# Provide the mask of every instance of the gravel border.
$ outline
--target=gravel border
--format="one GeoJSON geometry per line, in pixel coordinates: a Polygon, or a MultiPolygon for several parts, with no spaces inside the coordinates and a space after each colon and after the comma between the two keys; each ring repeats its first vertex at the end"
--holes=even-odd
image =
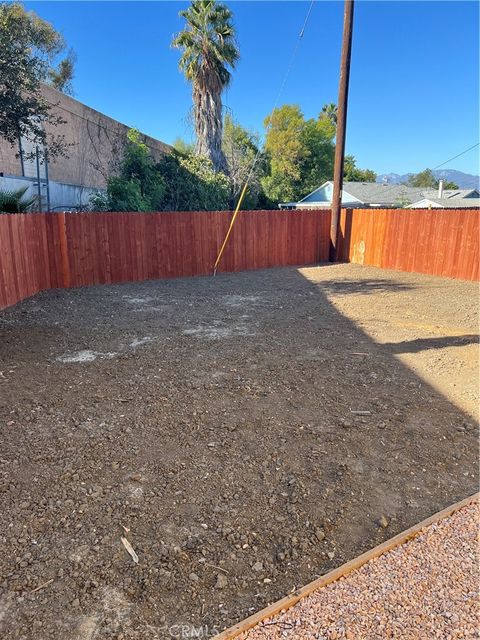
{"type": "Polygon", "coordinates": [[[479,503],[477,499],[450,516],[425,528],[412,540],[372,560],[346,576],[312,593],[287,611],[262,622],[252,629],[238,636],[239,640],[273,640],[283,638],[327,640],[351,639],[358,640],[371,640],[388,638],[421,639],[479,638],[480,614],[478,589],[480,556],[478,542],[479,503]]]}

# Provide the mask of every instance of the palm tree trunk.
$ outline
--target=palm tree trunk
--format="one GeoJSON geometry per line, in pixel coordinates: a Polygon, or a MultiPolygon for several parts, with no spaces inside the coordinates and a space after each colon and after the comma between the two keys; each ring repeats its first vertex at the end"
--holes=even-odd
{"type": "Polygon", "coordinates": [[[219,171],[227,173],[227,163],[222,148],[222,126],[223,128],[222,115],[221,90],[217,91],[204,87],[202,91],[196,82],[194,84],[193,91],[194,113],[196,140],[196,150],[197,154],[208,157],[212,162],[215,171],[219,171]]]}

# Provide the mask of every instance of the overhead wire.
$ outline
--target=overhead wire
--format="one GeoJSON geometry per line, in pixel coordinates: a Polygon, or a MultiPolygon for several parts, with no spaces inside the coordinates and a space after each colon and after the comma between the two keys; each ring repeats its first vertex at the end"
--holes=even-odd
{"type": "Polygon", "coordinates": [[[435,170],[454,160],[463,155],[469,151],[472,150],[477,147],[480,146],[480,142],[477,142],[477,143],[465,150],[455,156],[440,164],[433,168],[432,170],[435,170]]]}
{"type": "MultiPolygon", "coordinates": [[[[432,168],[431,171],[434,171],[443,166],[447,164],[468,152],[479,146],[480,146],[480,142],[477,143],[466,149],[458,154],[439,164],[432,168]]],[[[382,196],[389,192],[389,191],[402,185],[398,183],[395,183],[384,187],[386,188],[382,190],[382,196]]]]}
{"type": "MultiPolygon", "coordinates": [[[[215,276],[221,259],[234,225],[254,170],[261,153],[261,147],[259,145],[249,170],[243,187],[241,191],[228,229],[226,235],[216,259],[213,269],[213,275],[215,276]]],[[[293,50],[277,95],[274,102],[273,111],[277,108],[280,98],[282,94],[296,58],[301,41],[303,38],[314,4],[316,0],[311,0],[303,25],[300,31],[293,50]]],[[[266,127],[266,134],[271,126],[271,120],[266,127]]]]}

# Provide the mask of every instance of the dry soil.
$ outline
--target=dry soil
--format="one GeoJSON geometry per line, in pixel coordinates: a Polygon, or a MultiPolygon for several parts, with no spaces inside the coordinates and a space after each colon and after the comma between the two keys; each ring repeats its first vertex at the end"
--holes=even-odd
{"type": "Polygon", "coordinates": [[[139,639],[209,636],[477,489],[477,301],[477,284],[348,265],[292,268],[208,277],[44,292],[0,313],[0,416],[2,435],[0,458],[0,637],[42,640],[139,639]],[[123,535],[139,556],[136,564],[121,541],[123,535]]]}

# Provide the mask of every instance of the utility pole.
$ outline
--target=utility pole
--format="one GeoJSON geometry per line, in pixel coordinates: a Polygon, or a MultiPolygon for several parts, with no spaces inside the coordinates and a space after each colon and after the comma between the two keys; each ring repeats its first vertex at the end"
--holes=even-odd
{"type": "Polygon", "coordinates": [[[345,0],[344,11],[344,21],[341,58],[337,115],[336,142],[334,168],[334,182],[331,211],[330,244],[329,258],[331,262],[338,260],[338,231],[341,208],[341,195],[343,184],[343,176],[345,145],[345,140],[347,113],[351,50],[353,27],[354,0],[345,0]]]}

